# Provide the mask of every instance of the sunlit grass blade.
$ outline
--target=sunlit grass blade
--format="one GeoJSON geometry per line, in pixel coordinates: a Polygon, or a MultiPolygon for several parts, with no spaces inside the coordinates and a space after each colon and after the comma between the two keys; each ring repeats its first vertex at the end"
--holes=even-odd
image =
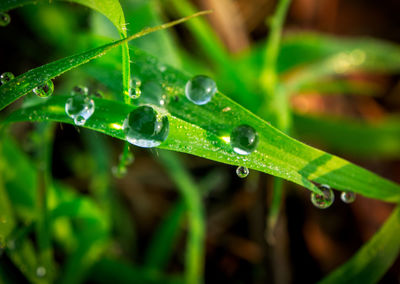
{"type": "Polygon", "coordinates": [[[145,29],[140,32],[121,40],[119,40],[85,52],[67,57],[50,63],[31,70],[17,77],[6,84],[0,85],[0,111],[8,105],[19,98],[28,93],[45,82],[63,74],[63,73],[104,55],[110,50],[126,42],[156,31],[168,28],[186,21],[192,18],[209,13],[209,11],[203,11],[184,18],[154,27],[145,29]]]}
{"type": "Polygon", "coordinates": [[[377,283],[397,258],[400,248],[400,240],[398,233],[400,230],[400,207],[397,207],[389,218],[378,232],[348,261],[330,274],[319,283],[323,284],[336,283],[363,283],[367,284],[377,283]]]}
{"type": "Polygon", "coordinates": [[[394,116],[386,118],[376,122],[361,122],[353,121],[349,119],[310,115],[294,113],[293,127],[298,137],[303,140],[320,144],[325,146],[332,151],[353,155],[368,157],[392,158],[400,156],[400,119],[394,116]]]}
{"type": "MultiPolygon", "coordinates": [[[[176,113],[168,114],[170,129],[168,139],[159,148],[188,153],[209,159],[233,165],[240,165],[280,177],[304,186],[312,190],[319,192],[312,182],[330,185],[333,188],[340,190],[350,190],[369,197],[392,202],[400,201],[400,189],[398,185],[380,177],[345,160],[308,146],[293,139],[282,133],[224,96],[218,93],[209,104],[200,108],[191,104],[182,97],[175,105],[169,107],[176,113]],[[244,157],[236,154],[227,141],[230,131],[239,124],[246,124],[251,125],[258,130],[260,140],[257,150],[250,155],[244,157]],[[226,114],[223,118],[218,114],[226,107],[232,109],[232,114],[226,114]],[[198,115],[208,118],[208,122],[197,121],[198,115]]],[[[127,114],[135,108],[134,106],[100,99],[95,99],[96,110],[91,118],[86,122],[85,127],[89,128],[123,140],[126,139],[121,125],[127,114]]],[[[42,104],[19,110],[13,113],[5,122],[48,120],[69,123],[74,123],[65,113],[64,106],[68,97],[59,96],[51,98],[42,104]]]]}

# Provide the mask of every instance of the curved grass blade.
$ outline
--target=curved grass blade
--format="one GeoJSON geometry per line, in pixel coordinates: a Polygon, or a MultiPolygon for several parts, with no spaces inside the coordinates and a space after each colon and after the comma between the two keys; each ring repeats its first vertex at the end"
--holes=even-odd
{"type": "Polygon", "coordinates": [[[110,50],[124,43],[153,32],[171,27],[195,17],[209,13],[209,11],[203,11],[181,19],[155,27],[145,29],[140,32],[121,40],[116,41],[90,50],[79,54],[70,56],[50,63],[31,70],[17,77],[6,84],[0,85],[0,111],[8,105],[17,99],[32,91],[32,89],[62,74],[67,71],[86,63],[105,54],[110,50]]]}
{"type": "Polygon", "coordinates": [[[320,282],[320,284],[339,283],[363,283],[367,284],[377,283],[393,263],[396,259],[400,250],[400,240],[398,233],[400,230],[400,207],[398,206],[379,231],[347,262],[329,275],[320,282]]]}
{"type": "MultiPolygon", "coordinates": [[[[308,146],[287,136],[218,92],[210,103],[201,107],[192,104],[184,98],[180,98],[178,102],[173,101],[169,109],[174,109],[173,113],[165,114],[169,117],[170,129],[168,138],[159,148],[188,153],[209,159],[233,165],[240,165],[286,179],[315,191],[320,192],[312,182],[326,184],[338,190],[350,190],[365,196],[390,202],[398,202],[400,198],[400,188],[397,184],[376,175],[345,160],[308,146]],[[237,155],[231,148],[229,142],[229,134],[236,125],[245,124],[251,125],[258,131],[260,140],[257,150],[245,157],[237,155]],[[231,114],[220,115],[226,107],[231,110],[231,114]],[[199,124],[198,116],[203,118],[199,124]],[[206,122],[203,117],[208,117],[206,122]]],[[[134,106],[95,98],[96,110],[91,118],[86,123],[84,127],[95,130],[120,139],[125,140],[122,124],[127,114],[135,108],[134,106]]],[[[64,107],[68,97],[59,96],[50,98],[42,104],[18,110],[10,115],[6,122],[49,120],[73,124],[72,120],[65,114],[64,107]]]]}
{"type": "MultiPolygon", "coordinates": [[[[124,14],[121,6],[118,0],[55,0],[62,2],[74,2],[90,8],[97,11],[107,17],[114,25],[117,29],[121,38],[122,39],[127,37],[127,32],[124,14]]],[[[122,44],[122,64],[123,84],[125,97],[129,97],[130,63],[129,65],[130,59],[129,54],[128,43],[126,42],[122,44]]],[[[45,4],[51,3],[51,1],[45,0],[40,1],[36,0],[5,0],[0,3],[0,11],[7,11],[11,9],[23,6],[29,4],[36,4],[41,3],[45,4]]]]}

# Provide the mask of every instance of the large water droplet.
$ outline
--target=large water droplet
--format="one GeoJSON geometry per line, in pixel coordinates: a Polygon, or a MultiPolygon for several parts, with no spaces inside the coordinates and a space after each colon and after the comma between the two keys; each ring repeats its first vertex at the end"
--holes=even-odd
{"type": "Polygon", "coordinates": [[[81,126],[85,124],[87,120],[91,117],[94,112],[95,108],[95,104],[93,100],[89,97],[84,95],[74,95],[67,100],[65,107],[65,111],[68,116],[73,119],[75,124],[79,126],[81,126]]]}
{"type": "Polygon", "coordinates": [[[45,98],[51,96],[54,91],[54,85],[52,81],[53,80],[48,80],[47,82],[33,89],[33,93],[42,98],[45,98]]]}
{"type": "Polygon", "coordinates": [[[237,173],[238,177],[243,178],[247,177],[249,173],[249,169],[248,168],[243,166],[239,166],[236,170],[236,175],[237,173]]]}
{"type": "Polygon", "coordinates": [[[334,200],[334,194],[332,190],[329,186],[325,185],[322,185],[319,187],[323,194],[318,194],[314,192],[311,193],[311,201],[315,207],[322,209],[328,208],[329,207],[333,204],[334,200]]]}
{"type": "Polygon", "coordinates": [[[0,26],[2,26],[3,27],[8,25],[11,21],[11,16],[10,18],[9,14],[2,12],[0,12],[0,26]]]}
{"type": "Polygon", "coordinates": [[[215,81],[210,78],[203,75],[199,75],[194,77],[188,81],[185,87],[185,94],[188,99],[192,102],[198,105],[204,105],[210,101],[217,91],[217,87],[215,81]]]}
{"type": "Polygon", "coordinates": [[[0,80],[1,84],[5,84],[13,79],[14,79],[14,77],[13,73],[9,72],[6,72],[0,75],[0,80]]]}
{"type": "Polygon", "coordinates": [[[130,98],[135,99],[139,98],[142,92],[140,88],[141,86],[141,82],[139,78],[135,77],[133,77],[132,79],[131,77],[130,83],[129,94],[130,98]]]}
{"type": "Polygon", "coordinates": [[[230,142],[233,149],[237,154],[243,155],[247,155],[254,151],[256,149],[258,142],[258,135],[254,128],[250,126],[246,125],[240,125],[233,130],[230,137],[230,142]]]}
{"type": "Polygon", "coordinates": [[[37,277],[40,277],[41,278],[45,276],[47,272],[45,267],[41,266],[39,266],[38,268],[37,266],[36,273],[37,277]]]}
{"type": "Polygon", "coordinates": [[[167,138],[169,131],[169,122],[167,116],[163,116],[156,112],[152,107],[148,106],[141,106],[131,112],[127,117],[124,122],[123,127],[126,137],[127,141],[137,146],[146,148],[155,147],[161,144],[167,138]]]}
{"type": "Polygon", "coordinates": [[[341,193],[341,199],[343,202],[348,204],[354,202],[356,198],[356,194],[354,192],[348,191],[346,191],[341,193]]]}

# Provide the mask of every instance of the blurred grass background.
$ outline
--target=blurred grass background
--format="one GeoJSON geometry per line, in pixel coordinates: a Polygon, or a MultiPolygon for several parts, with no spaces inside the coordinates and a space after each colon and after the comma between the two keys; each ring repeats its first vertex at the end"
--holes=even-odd
{"type": "MultiPolygon", "coordinates": [[[[49,127],[43,124],[19,123],[11,128],[12,138],[3,135],[1,146],[2,210],[15,219],[15,226],[0,259],[0,274],[4,283],[25,282],[45,283],[56,279],[66,283],[86,282],[91,283],[160,283],[179,282],[184,266],[190,225],[183,214],[188,207],[204,224],[205,283],[314,283],[346,260],[377,231],[392,210],[392,205],[358,196],[356,202],[350,205],[342,204],[338,195],[333,206],[326,210],[317,210],[309,201],[309,192],[286,183],[282,208],[274,231],[266,231],[266,218],[271,202],[272,178],[253,172],[244,180],[237,177],[233,167],[186,155],[179,155],[182,164],[158,150],[130,149],[135,158],[122,178],[113,177],[111,168],[117,166],[125,145],[121,142],[87,130],[59,124],[49,127]],[[51,183],[51,192],[41,198],[34,192],[51,183]],[[47,200],[52,213],[41,210],[40,204],[47,200]],[[47,267],[46,277],[37,277],[39,267],[47,267]]],[[[267,22],[276,7],[276,1],[264,0],[178,0],[166,1],[122,0],[129,35],[146,27],[188,14],[193,10],[213,9],[214,13],[206,21],[198,20],[176,28],[147,36],[131,43],[157,57],[163,62],[193,74],[204,73],[215,78],[219,88],[253,112],[268,117],[261,105],[264,95],[257,80],[263,61],[261,53],[269,33],[267,22]]],[[[400,130],[397,117],[400,105],[399,94],[400,90],[397,61],[391,61],[390,47],[381,47],[389,53],[387,62],[380,58],[381,69],[370,71],[336,72],[335,76],[308,81],[291,94],[292,132],[298,139],[343,157],[394,181],[399,182],[400,130]]],[[[352,38],[368,36],[398,44],[400,40],[399,1],[323,0],[293,0],[284,27],[284,42],[277,66],[283,80],[288,86],[300,74],[318,75],[312,64],[329,56],[349,56],[340,50],[347,44],[354,52],[352,38]],[[323,33],[346,40],[337,42],[311,35],[296,42],[296,35],[304,31],[323,33]]],[[[117,32],[104,16],[76,4],[56,3],[51,5],[34,5],[11,11],[12,22],[8,27],[0,29],[1,70],[20,74],[34,67],[95,45],[106,37],[118,37],[117,32]]],[[[104,91],[106,98],[110,91],[94,75],[96,64],[66,74],[55,81],[56,90],[70,90],[74,85],[81,84],[104,91]]],[[[398,259],[380,282],[385,283],[398,283],[400,278],[400,263],[398,259]]],[[[363,43],[366,49],[377,44],[372,40],[363,43]]],[[[103,80],[110,80],[121,75],[116,71],[103,80]]],[[[345,61],[337,68],[348,68],[345,61]]]]}

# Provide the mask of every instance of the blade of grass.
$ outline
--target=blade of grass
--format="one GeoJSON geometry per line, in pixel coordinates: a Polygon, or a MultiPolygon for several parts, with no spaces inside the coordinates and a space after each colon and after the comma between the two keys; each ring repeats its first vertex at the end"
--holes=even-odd
{"type": "MultiPolygon", "coordinates": [[[[107,17],[114,25],[117,29],[119,33],[121,39],[126,38],[127,36],[127,32],[124,14],[120,4],[118,0],[57,0],[55,1],[74,2],[90,8],[97,11],[107,17]]],[[[129,103],[130,73],[130,59],[129,54],[128,43],[124,42],[122,45],[122,71],[124,95],[125,102],[129,103]]],[[[40,3],[47,4],[52,2],[47,0],[5,0],[0,3],[0,11],[6,11],[29,4],[36,4],[40,3]]]]}
{"type": "Polygon", "coordinates": [[[203,205],[202,207],[201,193],[195,183],[187,172],[185,168],[178,159],[173,152],[161,151],[159,154],[160,159],[163,163],[167,172],[177,185],[178,189],[182,195],[188,215],[188,224],[189,230],[186,250],[185,263],[185,283],[203,283],[204,259],[204,242],[205,226],[204,221],[205,219],[203,205]]]}
{"type": "Polygon", "coordinates": [[[144,29],[140,32],[125,38],[79,54],[70,56],[50,63],[31,70],[17,77],[6,84],[0,85],[0,111],[17,99],[30,92],[36,87],[37,87],[51,79],[55,78],[63,73],[104,55],[110,50],[124,43],[156,31],[168,28],[181,23],[198,16],[204,15],[209,13],[209,11],[203,11],[184,18],[154,27],[144,29]]]}
{"type": "Polygon", "coordinates": [[[400,207],[398,206],[389,218],[378,232],[347,262],[334,271],[321,281],[319,283],[323,284],[336,283],[377,283],[390,267],[396,259],[400,250],[400,240],[398,233],[400,230],[400,207]]]}

